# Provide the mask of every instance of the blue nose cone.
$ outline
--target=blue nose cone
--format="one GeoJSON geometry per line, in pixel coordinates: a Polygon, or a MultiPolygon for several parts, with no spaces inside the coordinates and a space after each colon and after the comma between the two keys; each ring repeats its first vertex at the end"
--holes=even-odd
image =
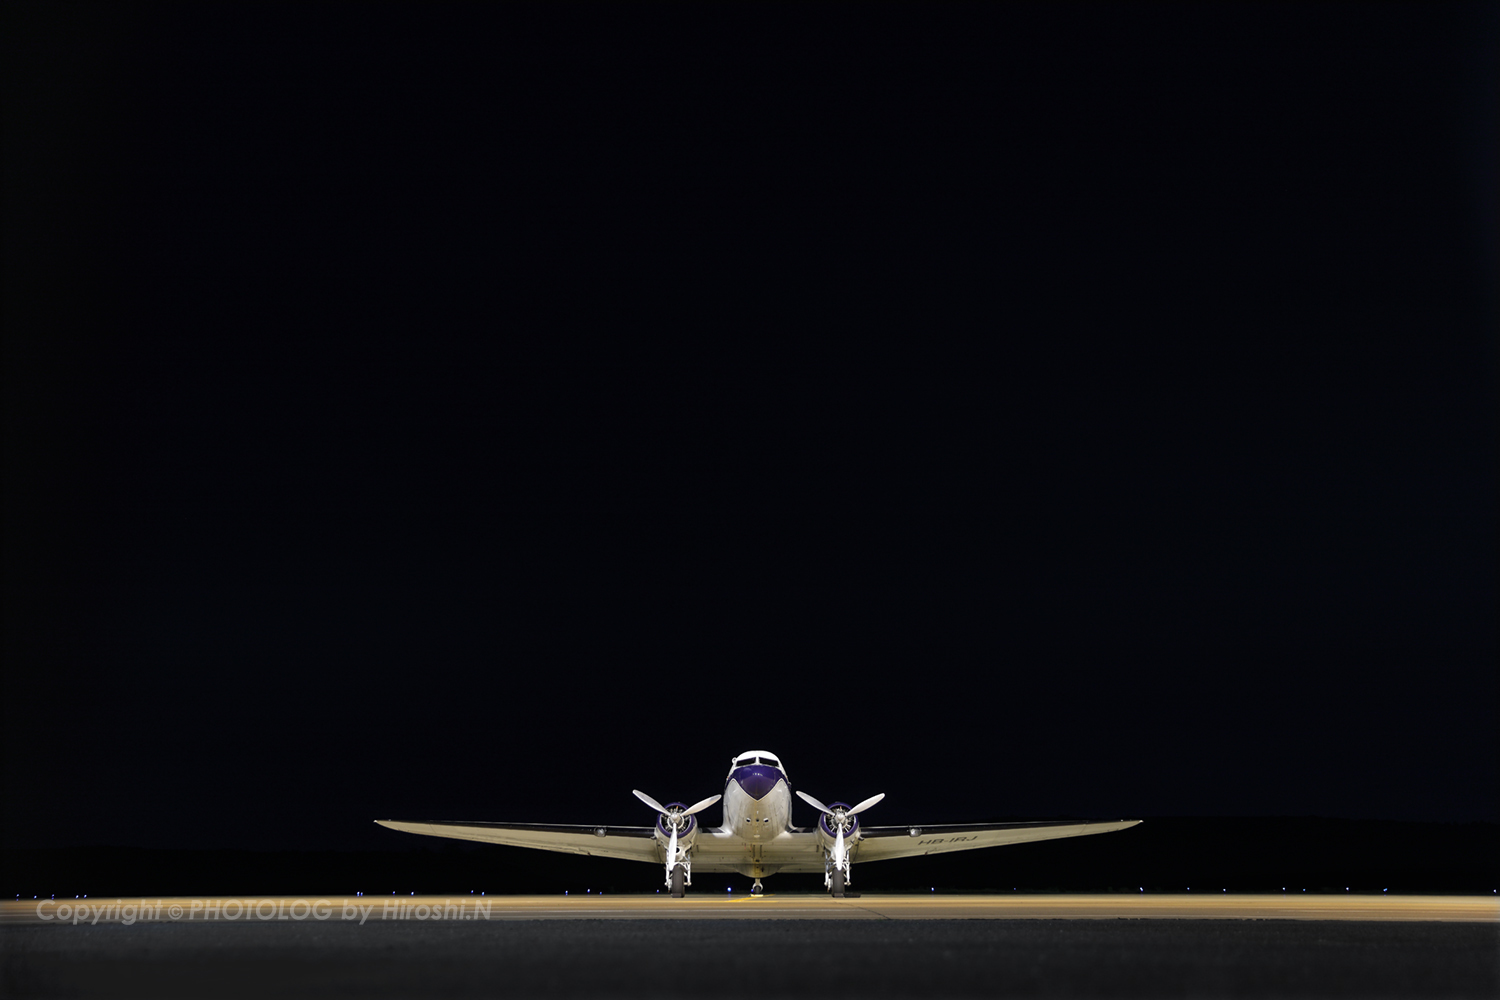
{"type": "Polygon", "coordinates": [[[771,791],[782,778],[781,772],[775,768],[764,765],[749,765],[735,769],[733,778],[749,796],[758,800],[771,791]]]}

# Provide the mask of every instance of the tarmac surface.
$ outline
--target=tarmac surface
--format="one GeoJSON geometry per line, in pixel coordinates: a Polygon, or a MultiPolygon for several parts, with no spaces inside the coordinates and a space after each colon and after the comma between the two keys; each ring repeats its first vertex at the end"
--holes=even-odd
{"type": "Polygon", "coordinates": [[[873,919],[843,905],[834,919],[742,919],[590,919],[585,906],[574,912],[583,919],[250,921],[11,924],[0,928],[0,996],[300,997],[305,996],[414,997],[449,996],[641,997],[685,994],[724,997],[981,997],[1494,997],[1500,994],[1500,934],[1493,921],[1253,919],[873,919]]]}
{"type": "Polygon", "coordinates": [[[675,900],[663,894],[513,896],[221,897],[124,898],[5,901],[0,904],[0,923],[78,923],[326,922],[599,919],[764,919],[794,920],[949,919],[1253,919],[1500,922],[1500,896],[1278,895],[1217,894],[971,895],[872,894],[835,900],[824,894],[713,895],[702,893],[675,900]]]}

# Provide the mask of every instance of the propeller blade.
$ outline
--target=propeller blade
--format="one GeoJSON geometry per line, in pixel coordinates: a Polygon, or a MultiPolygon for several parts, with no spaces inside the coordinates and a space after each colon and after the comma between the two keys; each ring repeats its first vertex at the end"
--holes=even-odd
{"type": "Polygon", "coordinates": [[[687,816],[695,814],[719,801],[723,795],[714,795],[699,802],[684,810],[682,815],[687,816]]]}
{"type": "Polygon", "coordinates": [[[833,814],[831,810],[817,799],[803,791],[799,790],[795,793],[807,803],[821,812],[829,815],[833,814]]]}
{"type": "Polygon", "coordinates": [[[885,793],[880,793],[865,800],[848,810],[848,815],[855,815],[877,804],[885,797],[885,793]]]}
{"type": "Polygon", "coordinates": [[[653,798],[641,791],[637,790],[633,790],[633,794],[646,805],[663,815],[668,815],[669,811],[653,798]]]}

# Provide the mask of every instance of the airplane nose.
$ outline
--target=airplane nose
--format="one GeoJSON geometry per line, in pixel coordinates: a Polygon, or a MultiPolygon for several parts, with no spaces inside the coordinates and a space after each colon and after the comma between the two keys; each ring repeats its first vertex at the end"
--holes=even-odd
{"type": "Polygon", "coordinates": [[[772,790],[781,779],[781,773],[775,769],[761,765],[752,765],[735,770],[734,778],[744,791],[754,799],[759,800],[772,790]]]}

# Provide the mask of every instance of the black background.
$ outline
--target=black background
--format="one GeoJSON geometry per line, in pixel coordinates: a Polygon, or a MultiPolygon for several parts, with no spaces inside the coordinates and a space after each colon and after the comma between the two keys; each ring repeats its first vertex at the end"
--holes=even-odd
{"type": "Polygon", "coordinates": [[[1321,817],[1448,824],[1496,821],[1495,536],[1496,8],[1491,5],[1128,5],[772,7],[101,6],[9,5],[7,15],[4,834],[5,848],[445,852],[372,825],[379,817],[649,823],[629,789],[689,802],[719,790],[731,754],[760,746],[783,755],[794,785],[829,801],[887,792],[872,823],[1063,817],[1321,817]]]}

